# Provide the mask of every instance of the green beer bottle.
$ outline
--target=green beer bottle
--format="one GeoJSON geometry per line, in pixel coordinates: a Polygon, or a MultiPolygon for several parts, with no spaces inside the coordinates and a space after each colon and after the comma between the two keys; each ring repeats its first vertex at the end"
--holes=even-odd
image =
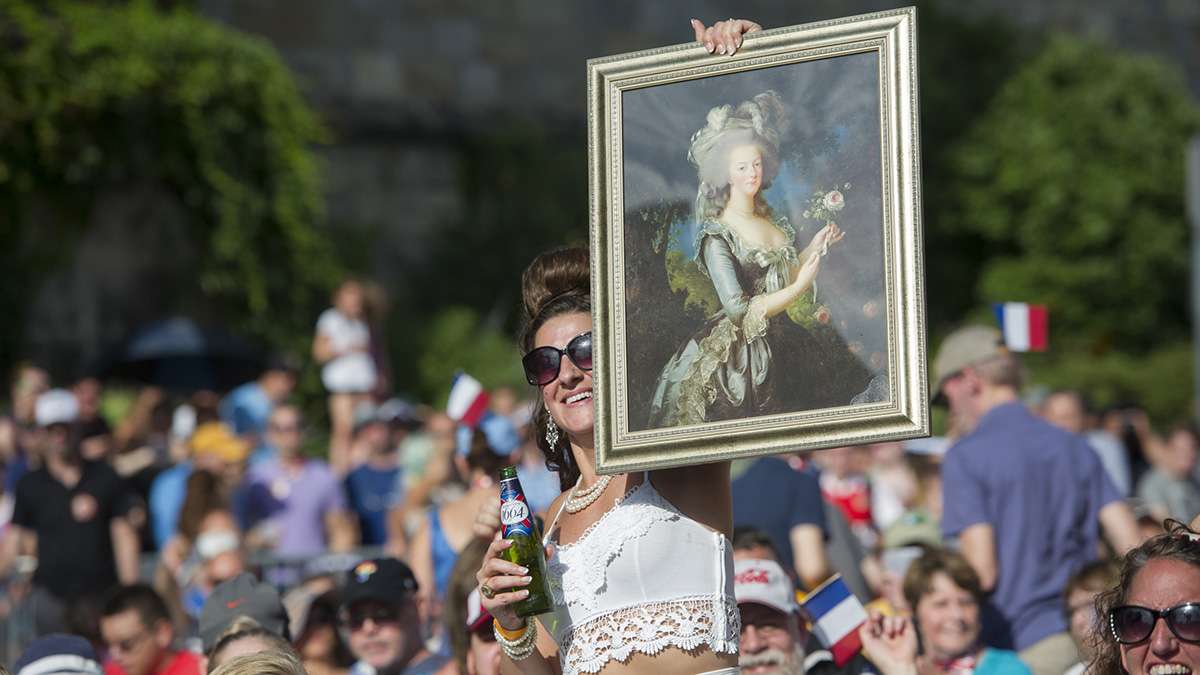
{"type": "MultiPolygon", "coordinates": [[[[519,616],[528,617],[552,611],[552,600],[546,581],[546,562],[540,534],[535,524],[521,487],[515,466],[502,468],[500,475],[500,515],[502,536],[512,541],[512,545],[501,553],[503,559],[527,568],[532,581],[527,587],[529,594],[527,598],[512,606],[519,616]]],[[[513,587],[509,592],[519,590],[513,587]]]]}

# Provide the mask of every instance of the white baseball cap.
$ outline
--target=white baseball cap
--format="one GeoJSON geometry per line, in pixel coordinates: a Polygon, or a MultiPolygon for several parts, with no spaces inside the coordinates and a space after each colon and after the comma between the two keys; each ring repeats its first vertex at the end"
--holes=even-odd
{"type": "Polygon", "coordinates": [[[735,577],[734,592],[738,603],[756,603],[770,607],[786,614],[797,612],[799,608],[796,602],[791,579],[776,561],[761,559],[743,559],[735,561],[735,577]]]}
{"type": "Polygon", "coordinates": [[[35,420],[38,426],[45,427],[55,424],[70,424],[77,420],[79,413],[78,399],[70,392],[61,388],[47,391],[38,397],[35,404],[35,420]]]}

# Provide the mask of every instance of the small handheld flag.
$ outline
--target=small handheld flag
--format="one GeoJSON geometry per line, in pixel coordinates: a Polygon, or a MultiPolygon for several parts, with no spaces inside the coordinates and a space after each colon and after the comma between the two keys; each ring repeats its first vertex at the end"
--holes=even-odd
{"type": "Polygon", "coordinates": [[[460,372],[455,376],[450,393],[447,405],[447,415],[456,422],[473,428],[478,425],[488,408],[489,395],[480,382],[467,374],[460,372]]]}
{"type": "Polygon", "coordinates": [[[813,621],[813,631],[824,645],[831,651],[836,666],[840,667],[851,660],[861,649],[861,642],[857,631],[866,621],[868,616],[862,604],[849,590],[840,575],[835,575],[808,595],[805,599],[803,605],[813,621]]]}
{"type": "Polygon", "coordinates": [[[994,310],[1007,348],[1014,352],[1046,351],[1048,347],[1048,315],[1046,306],[1012,302],[994,304],[994,310]]]}

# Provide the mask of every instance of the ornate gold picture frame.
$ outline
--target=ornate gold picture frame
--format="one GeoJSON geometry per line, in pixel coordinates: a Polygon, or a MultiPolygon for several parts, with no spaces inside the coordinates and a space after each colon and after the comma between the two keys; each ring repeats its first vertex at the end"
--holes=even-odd
{"type": "Polygon", "coordinates": [[[751,34],[734,57],[711,55],[695,43],[592,60],[587,64],[597,465],[603,473],[686,465],[780,452],[917,437],[929,434],[921,226],[915,8],[908,8],[751,34]]]}

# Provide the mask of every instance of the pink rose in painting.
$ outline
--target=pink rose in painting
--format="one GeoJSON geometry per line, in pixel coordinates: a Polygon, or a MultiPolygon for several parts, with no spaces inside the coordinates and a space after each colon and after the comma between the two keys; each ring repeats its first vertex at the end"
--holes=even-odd
{"type": "Polygon", "coordinates": [[[829,212],[836,212],[841,210],[844,206],[844,198],[843,193],[837,190],[834,190],[829,192],[824,196],[823,205],[829,212]]]}
{"type": "Polygon", "coordinates": [[[813,316],[820,324],[828,324],[831,319],[831,312],[827,306],[821,305],[823,306],[818,307],[813,316]]]}
{"type": "Polygon", "coordinates": [[[862,310],[863,315],[867,318],[875,318],[879,312],[879,304],[875,301],[871,300],[863,305],[862,310]]]}
{"type": "Polygon", "coordinates": [[[853,341],[848,344],[848,348],[850,352],[856,355],[860,354],[864,351],[865,347],[862,342],[858,341],[853,341]]]}

